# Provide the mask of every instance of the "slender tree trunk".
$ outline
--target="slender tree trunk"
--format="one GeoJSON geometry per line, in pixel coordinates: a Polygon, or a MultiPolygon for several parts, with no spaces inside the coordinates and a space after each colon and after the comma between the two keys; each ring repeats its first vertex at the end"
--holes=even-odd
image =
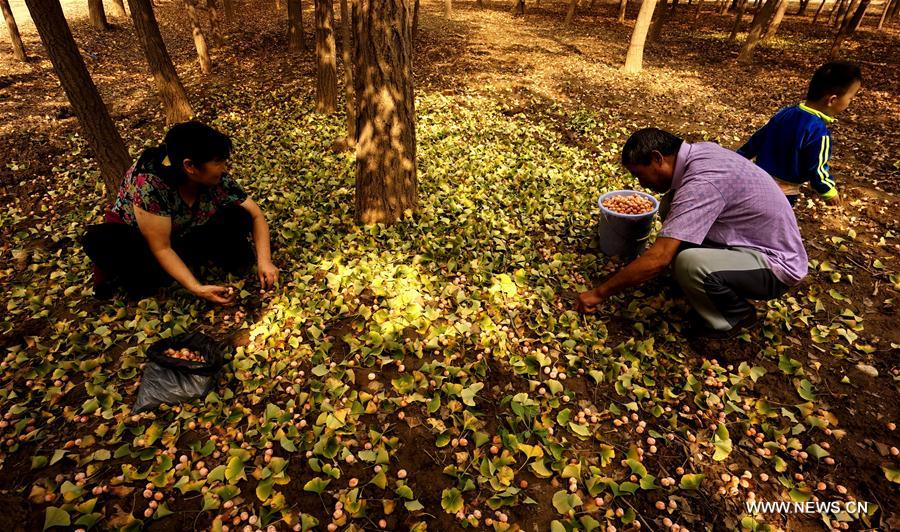
{"type": "Polygon", "coordinates": [[[412,29],[412,34],[413,42],[415,42],[417,38],[418,30],[419,17],[420,5],[420,0],[414,0],[413,14],[412,29]]]}
{"type": "Polygon", "coordinates": [[[214,45],[217,46],[222,46],[224,39],[222,27],[222,22],[217,0],[206,0],[206,7],[209,15],[210,25],[210,31],[214,45]]]}
{"type": "Polygon", "coordinates": [[[694,18],[697,19],[700,17],[702,9],[703,3],[704,5],[704,0],[698,0],[698,3],[696,7],[695,14],[694,18]]]}
{"type": "Polygon", "coordinates": [[[842,24],[840,29],[834,39],[830,52],[830,56],[832,60],[837,59],[839,55],[840,49],[845,39],[854,32],[853,28],[862,18],[871,0],[851,0],[848,12],[853,11],[853,15],[845,20],[842,24]]]}
{"type": "Polygon", "coordinates": [[[618,22],[622,23],[625,21],[627,6],[627,0],[619,0],[618,22]]]}
{"type": "Polygon", "coordinates": [[[525,15],[525,0],[514,0],[512,8],[512,13],[514,16],[521,15],[525,15]]]}
{"type": "Polygon", "coordinates": [[[301,0],[287,0],[288,18],[289,50],[294,53],[299,53],[306,49],[305,39],[302,18],[302,7],[301,0]]]}
{"type": "MultiPolygon", "coordinates": [[[[881,30],[883,27],[886,19],[892,5],[892,1],[890,0],[885,0],[885,2],[882,13],[877,26],[877,30],[881,30]]],[[[893,0],[895,2],[898,0],[893,0]]],[[[12,33],[12,28],[11,31],[12,33]]]]}
{"type": "Polygon", "coordinates": [[[149,0],[128,0],[131,13],[137,35],[143,49],[151,74],[155,81],[159,95],[165,111],[166,121],[170,124],[187,120],[192,116],[192,110],[185,90],[176,72],[161,36],[153,10],[149,0]]]}
{"type": "Polygon", "coordinates": [[[722,3],[721,9],[719,11],[720,14],[723,15],[727,14],[728,11],[732,4],[733,3],[726,0],[722,3]]]}
{"type": "Polygon", "coordinates": [[[84,133],[84,137],[93,152],[98,163],[108,196],[113,196],[117,190],[124,173],[132,161],[124,143],[99,93],[90,76],[71,33],[58,0],[26,0],[26,4],[55,71],[84,133]]]}
{"type": "Polygon", "coordinates": [[[896,18],[900,12],[900,1],[896,0],[894,0],[888,18],[892,20],[896,18]]]}
{"type": "Polygon", "coordinates": [[[627,73],[635,73],[642,71],[643,50],[650,24],[656,4],[656,0],[643,0],[632,34],[623,69],[627,73]]]}
{"type": "Polygon", "coordinates": [[[867,10],[872,5],[870,0],[861,3],[858,9],[862,10],[858,17],[855,13],[849,29],[848,35],[851,35],[857,31],[862,23],[866,15],[867,10]]]}
{"type": "Polygon", "coordinates": [[[835,14],[834,20],[829,19],[829,21],[835,28],[839,28],[845,16],[847,4],[848,0],[841,0],[839,4],[836,6],[837,10],[835,14]]]}
{"type": "Polygon", "coordinates": [[[346,144],[348,147],[355,146],[356,142],[356,122],[355,111],[356,101],[354,89],[353,78],[351,28],[350,12],[348,6],[348,0],[340,0],[342,39],[342,57],[344,80],[345,107],[347,122],[347,129],[346,144]]]}
{"type": "Polygon", "coordinates": [[[742,19],[748,0],[739,0],[734,24],[733,25],[731,33],[728,39],[730,43],[736,41],[742,19]]]}
{"type": "Polygon", "coordinates": [[[842,14],[840,14],[839,19],[835,21],[835,27],[839,30],[850,19],[852,15],[857,4],[857,0],[849,0],[848,4],[846,8],[842,14]]]}
{"type": "Polygon", "coordinates": [[[445,18],[450,19],[452,18],[452,0],[445,0],[444,4],[445,8],[445,18]]]}
{"type": "Polygon", "coordinates": [[[750,30],[743,44],[738,56],[737,61],[741,63],[747,63],[751,61],[756,47],[761,40],[763,32],[776,8],[778,3],[787,0],[767,0],[760,10],[757,12],[751,24],[750,30]]]}
{"type": "Polygon", "coordinates": [[[827,0],[822,0],[822,1],[816,11],[814,17],[812,21],[812,25],[816,23],[824,7],[827,2],[827,0]]]}
{"type": "Polygon", "coordinates": [[[833,18],[837,12],[840,8],[841,4],[847,0],[836,0],[832,6],[828,13],[828,17],[826,20],[826,24],[831,24],[833,18]]]}
{"type": "Polygon", "coordinates": [[[202,30],[200,19],[196,4],[197,0],[185,0],[185,4],[192,29],[192,33],[195,46],[198,56],[200,66],[202,74],[209,74],[211,71],[211,62],[206,38],[202,30]]]}
{"type": "Polygon", "coordinates": [[[27,60],[27,57],[21,36],[8,0],[0,0],[0,10],[2,10],[8,29],[13,50],[13,54],[17,60],[24,62],[27,60]]]}
{"type": "Polygon", "coordinates": [[[805,16],[809,3],[810,0],[801,0],[799,8],[795,15],[798,16],[805,16]]]}
{"type": "Polygon", "coordinates": [[[576,11],[578,0],[570,0],[568,10],[564,22],[565,26],[569,26],[571,23],[576,11]]]}
{"type": "Polygon", "coordinates": [[[223,0],[224,14],[226,21],[231,22],[234,20],[234,0],[223,0]]]}
{"type": "Polygon", "coordinates": [[[784,17],[788,4],[788,0],[780,0],[775,12],[769,22],[762,40],[765,42],[774,37],[784,17]]]}
{"type": "Polygon", "coordinates": [[[317,61],[317,94],[316,107],[317,111],[327,114],[333,114],[336,110],[337,88],[336,46],[334,32],[333,0],[315,0],[316,53],[317,61]]]}
{"type": "Polygon", "coordinates": [[[667,7],[666,0],[662,0],[659,4],[659,8],[655,10],[655,16],[650,27],[647,38],[647,41],[652,43],[658,40],[661,34],[663,26],[664,26],[669,16],[670,11],[667,7]]]}
{"type": "Polygon", "coordinates": [[[102,30],[106,30],[110,27],[108,22],[106,16],[102,0],[88,0],[88,5],[89,17],[91,24],[95,29],[102,30]]]}
{"type": "Polygon", "coordinates": [[[116,8],[116,17],[127,17],[127,13],[125,9],[124,0],[113,0],[113,4],[116,8]]]}
{"type": "Polygon", "coordinates": [[[354,34],[357,38],[354,57],[354,77],[357,99],[357,141],[356,219],[365,224],[394,222],[417,210],[415,107],[413,87],[411,18],[413,9],[408,0],[357,0],[353,6],[354,34]]]}

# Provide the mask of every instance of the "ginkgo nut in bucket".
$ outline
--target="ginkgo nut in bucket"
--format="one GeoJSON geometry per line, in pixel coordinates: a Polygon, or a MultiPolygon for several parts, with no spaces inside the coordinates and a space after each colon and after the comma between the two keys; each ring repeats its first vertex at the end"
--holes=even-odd
{"type": "Polygon", "coordinates": [[[630,260],[640,254],[646,246],[653,224],[654,218],[659,208],[659,201],[650,194],[632,190],[616,190],[604,194],[597,200],[602,213],[598,231],[599,247],[604,254],[630,260]]]}

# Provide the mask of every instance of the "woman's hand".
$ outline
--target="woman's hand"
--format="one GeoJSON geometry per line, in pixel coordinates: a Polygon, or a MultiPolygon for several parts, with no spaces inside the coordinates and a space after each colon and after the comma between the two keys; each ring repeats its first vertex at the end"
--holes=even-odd
{"type": "Polygon", "coordinates": [[[269,260],[258,261],[258,272],[260,284],[262,290],[267,290],[274,287],[278,279],[279,269],[269,260]]]}
{"type": "Polygon", "coordinates": [[[191,291],[193,294],[216,304],[228,304],[232,302],[234,298],[234,291],[226,287],[215,285],[202,285],[191,291]]]}

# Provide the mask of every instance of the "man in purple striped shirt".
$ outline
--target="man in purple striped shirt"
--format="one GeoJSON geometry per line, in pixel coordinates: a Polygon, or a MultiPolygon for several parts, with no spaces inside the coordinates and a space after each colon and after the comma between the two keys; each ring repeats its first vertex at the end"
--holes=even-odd
{"type": "Polygon", "coordinates": [[[634,133],[625,144],[622,157],[624,165],[645,187],[660,193],[672,192],[672,200],[655,243],[642,255],[597,287],[579,295],[578,307],[582,312],[594,312],[603,301],[626,288],[639,285],[659,275],[674,261],[674,277],[700,318],[692,329],[696,336],[711,338],[730,338],[757,321],[756,309],[749,300],[775,299],[806,277],[808,260],[792,207],[775,182],[764,170],[732,151],[710,142],[690,144],[668,132],[648,127],[634,133]]]}

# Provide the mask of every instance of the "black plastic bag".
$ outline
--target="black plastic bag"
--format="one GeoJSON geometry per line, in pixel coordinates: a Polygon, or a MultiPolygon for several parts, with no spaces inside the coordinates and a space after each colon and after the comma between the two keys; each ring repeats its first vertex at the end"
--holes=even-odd
{"type": "Polygon", "coordinates": [[[196,332],[183,334],[156,342],[148,350],[147,354],[150,361],[145,366],[140,386],[133,409],[136,413],[154,409],[161,404],[175,404],[189,401],[206,395],[215,387],[219,371],[224,363],[223,346],[208,336],[196,332]],[[170,348],[177,349],[186,347],[200,353],[206,361],[201,363],[172,358],[165,355],[165,350],[170,348]]]}

